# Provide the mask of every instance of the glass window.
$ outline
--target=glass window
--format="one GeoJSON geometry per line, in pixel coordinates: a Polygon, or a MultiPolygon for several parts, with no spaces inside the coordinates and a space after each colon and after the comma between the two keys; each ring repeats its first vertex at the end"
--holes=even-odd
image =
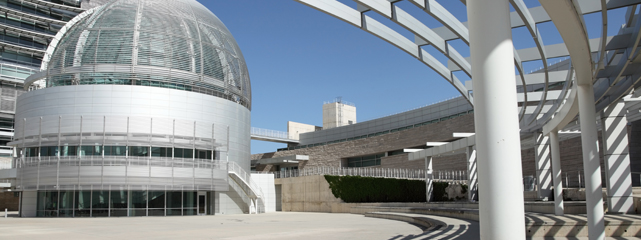
{"type": "Polygon", "coordinates": [[[128,192],[125,190],[121,190],[119,191],[111,191],[110,194],[110,206],[111,208],[109,213],[111,217],[127,216],[127,198],[128,192]]]}
{"type": "Polygon", "coordinates": [[[129,156],[149,156],[149,147],[145,146],[130,146],[129,149],[129,156]]]}
{"type": "Polygon", "coordinates": [[[167,208],[182,208],[182,192],[167,192],[167,199],[166,197],[167,204],[167,208]]]}
{"type": "Polygon", "coordinates": [[[182,192],[167,192],[166,202],[167,212],[166,216],[178,216],[182,215],[182,192]]]}
{"type": "Polygon", "coordinates": [[[36,216],[41,217],[58,217],[58,191],[46,191],[44,192],[38,192],[37,203],[37,212],[36,216]]]}
{"type": "Polygon", "coordinates": [[[104,217],[108,216],[108,204],[109,192],[107,191],[94,191],[93,190],[91,199],[92,212],[92,216],[95,217],[104,217]]]}
{"type": "Polygon", "coordinates": [[[156,157],[172,157],[172,150],[171,148],[157,147],[152,147],[151,150],[151,156],[156,157]]]}
{"type": "Polygon", "coordinates": [[[78,147],[76,146],[62,146],[61,148],[60,155],[63,156],[75,156],[77,155],[78,147]]]}
{"type": "Polygon", "coordinates": [[[183,149],[179,148],[174,148],[174,157],[177,158],[183,158],[183,149]]]}
{"type": "Polygon", "coordinates": [[[110,207],[113,209],[126,209],[127,207],[127,195],[128,195],[126,190],[122,190],[118,191],[111,191],[110,196],[110,207]]]}
{"type": "Polygon", "coordinates": [[[101,146],[81,146],[80,149],[80,156],[100,156],[102,155],[101,146]]]}
{"type": "Polygon", "coordinates": [[[186,158],[193,158],[193,149],[184,149],[183,152],[183,157],[186,158]]]}
{"type": "Polygon", "coordinates": [[[40,156],[49,156],[48,152],[49,148],[47,147],[40,147],[40,156]]]}
{"type": "Polygon", "coordinates": [[[183,192],[183,208],[196,208],[197,204],[197,192],[183,192]]]}
{"type": "Polygon", "coordinates": [[[147,191],[131,191],[130,195],[129,196],[129,216],[146,216],[147,200],[147,191]]]}
{"type": "Polygon", "coordinates": [[[193,149],[177,148],[174,149],[175,152],[174,157],[177,158],[193,158],[193,149]]]}
{"type": "Polygon", "coordinates": [[[74,195],[74,191],[61,191],[59,194],[59,203],[60,201],[59,208],[59,217],[73,217],[73,211],[74,195]]]}
{"type": "Polygon", "coordinates": [[[105,156],[125,156],[126,154],[126,146],[104,146],[105,156]]]}
{"type": "Polygon", "coordinates": [[[148,204],[149,202],[149,208],[165,208],[165,192],[163,191],[150,191],[149,194],[149,199],[148,204]]]}
{"type": "Polygon", "coordinates": [[[162,151],[166,149],[159,147],[151,147],[151,156],[154,157],[159,157],[163,156],[165,151],[162,151]]]}
{"type": "Polygon", "coordinates": [[[75,196],[74,211],[74,216],[77,217],[88,217],[90,216],[91,196],[91,191],[78,191],[75,196]]]}
{"type": "Polygon", "coordinates": [[[365,167],[381,165],[381,158],[385,156],[384,152],[383,154],[368,155],[366,156],[347,158],[348,167],[365,167]]]}
{"type": "Polygon", "coordinates": [[[37,157],[38,155],[39,148],[35,147],[31,148],[27,148],[23,151],[25,152],[25,157],[37,157]]]}

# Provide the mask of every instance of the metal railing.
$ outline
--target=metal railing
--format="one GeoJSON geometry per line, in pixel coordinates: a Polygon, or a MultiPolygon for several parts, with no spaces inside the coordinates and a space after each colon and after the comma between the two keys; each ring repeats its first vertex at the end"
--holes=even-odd
{"type": "MultiPolygon", "coordinates": [[[[425,180],[427,175],[425,170],[421,169],[407,169],[385,168],[345,168],[321,166],[316,166],[312,167],[307,167],[303,169],[286,170],[271,172],[256,172],[254,173],[274,174],[274,178],[285,178],[306,176],[323,175],[350,176],[358,176],[367,177],[386,178],[409,179],[416,179],[425,180]]],[[[432,179],[442,181],[467,181],[467,175],[466,171],[432,171],[432,179]]]]}
{"type": "Polygon", "coordinates": [[[434,180],[453,181],[466,181],[468,180],[467,171],[459,170],[457,171],[434,171],[433,174],[433,178],[434,180]]]}
{"type": "Polygon", "coordinates": [[[51,156],[52,157],[32,157],[16,158],[16,168],[22,168],[42,166],[55,166],[59,164],[62,166],[140,166],[163,167],[188,168],[220,169],[225,170],[227,169],[227,162],[223,161],[207,159],[179,158],[157,157],[140,157],[130,156],[126,158],[123,156],[84,156],[80,157],[74,156],[65,156],[61,157],[51,156]]]}
{"type": "MultiPolygon", "coordinates": [[[[562,184],[563,188],[585,188],[585,176],[584,171],[569,171],[567,172],[562,172],[562,184]]],[[[604,188],[606,183],[605,176],[605,171],[602,170],[601,175],[602,185],[604,188]]],[[[525,178],[529,177],[533,179],[531,184],[537,185],[537,179],[533,176],[524,176],[524,185],[525,183],[525,178]]],[[[631,176],[637,175],[641,175],[641,172],[631,172],[631,176]]],[[[633,185],[637,185],[634,182],[633,185]]],[[[641,182],[638,183],[641,185],[641,182]]]]}
{"type": "Polygon", "coordinates": [[[254,135],[268,137],[272,138],[289,139],[298,140],[293,138],[293,136],[290,136],[288,132],[284,132],[275,130],[264,129],[253,127],[251,129],[251,135],[254,135]]]}

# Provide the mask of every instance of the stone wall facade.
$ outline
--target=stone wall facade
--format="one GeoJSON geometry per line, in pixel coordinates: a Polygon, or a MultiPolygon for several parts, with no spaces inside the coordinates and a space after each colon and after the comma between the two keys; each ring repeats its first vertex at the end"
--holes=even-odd
{"type": "MultiPolygon", "coordinates": [[[[374,154],[378,154],[408,148],[425,146],[426,142],[433,142],[448,141],[453,139],[452,132],[465,132],[469,133],[474,132],[474,119],[473,114],[468,114],[444,121],[391,133],[355,140],[300,149],[282,151],[266,154],[258,154],[252,155],[252,159],[256,159],[296,155],[309,155],[309,161],[303,161],[299,164],[299,168],[303,168],[306,166],[323,166],[342,167],[342,160],[347,158],[374,154]]],[[[395,155],[381,158],[381,165],[375,167],[392,168],[405,168],[424,169],[424,161],[407,161],[407,154],[395,155]]],[[[450,156],[441,158],[438,157],[434,159],[434,166],[442,166],[448,170],[466,170],[464,153],[462,157],[454,157],[450,156]],[[452,158],[464,165],[459,166],[451,162],[452,158]]],[[[256,166],[257,171],[263,170],[265,166],[256,166]]]]}
{"type": "MultiPolygon", "coordinates": [[[[309,161],[301,161],[298,168],[303,168],[307,166],[319,166],[346,167],[345,158],[384,153],[407,148],[424,146],[426,142],[436,142],[451,141],[453,132],[474,132],[474,114],[469,114],[431,124],[386,134],[356,140],[299,149],[252,155],[252,159],[257,159],[295,155],[309,155],[309,161]]],[[[580,136],[560,141],[561,157],[561,164],[564,180],[567,173],[570,182],[578,182],[579,171],[583,172],[583,163],[580,136]]],[[[433,158],[433,171],[466,171],[466,153],[460,153],[446,156],[438,156],[433,158]]],[[[641,121],[631,124],[630,131],[630,156],[632,172],[641,172],[641,121]]],[[[381,157],[381,165],[373,167],[389,168],[420,169],[425,169],[425,162],[420,160],[412,161],[407,160],[407,153],[381,157]]],[[[533,146],[521,150],[523,176],[535,176],[535,156],[533,146]]],[[[272,171],[276,169],[270,166],[258,165],[256,171],[272,171]]],[[[633,175],[633,183],[636,187],[639,183],[638,175],[633,175]]],[[[600,150],[601,165],[603,170],[603,155],[600,150]]],[[[599,133],[599,147],[601,150],[601,137],[599,133]]]]}
{"type": "Polygon", "coordinates": [[[8,211],[18,211],[19,205],[19,197],[18,192],[0,192],[0,211],[4,211],[5,207],[8,211]]]}

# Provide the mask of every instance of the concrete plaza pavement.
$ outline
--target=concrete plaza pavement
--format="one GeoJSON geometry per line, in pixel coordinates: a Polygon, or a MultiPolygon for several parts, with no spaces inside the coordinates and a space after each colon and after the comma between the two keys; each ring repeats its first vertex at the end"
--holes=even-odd
{"type": "MultiPolygon", "coordinates": [[[[205,216],[163,217],[82,218],[17,218],[17,212],[10,212],[8,218],[4,218],[4,212],[0,212],[0,239],[49,239],[53,240],[62,239],[215,239],[303,239],[307,240],[322,239],[381,239],[398,240],[421,239],[442,239],[475,240],[480,239],[478,222],[431,215],[421,215],[443,226],[426,230],[417,226],[400,221],[372,218],[357,214],[290,212],[282,212],[254,215],[227,215],[205,216]]],[[[533,240],[588,240],[584,238],[529,238],[533,240]]],[[[641,238],[629,237],[631,238],[606,238],[614,240],[641,240],[641,238]]]]}
{"type": "Polygon", "coordinates": [[[404,222],[373,218],[368,218],[361,215],[347,214],[308,213],[288,212],[279,212],[255,215],[226,215],[204,216],[166,217],[79,218],[8,218],[0,217],[0,239],[6,240],[11,239],[116,239],[303,239],[307,240],[316,239],[407,239],[424,232],[418,227],[404,222]]]}

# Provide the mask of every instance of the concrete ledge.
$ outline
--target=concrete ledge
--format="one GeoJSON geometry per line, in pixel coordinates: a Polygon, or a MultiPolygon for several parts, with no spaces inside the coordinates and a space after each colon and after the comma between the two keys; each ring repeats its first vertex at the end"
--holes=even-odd
{"type": "MultiPolygon", "coordinates": [[[[525,212],[547,213],[551,214],[555,213],[554,205],[554,201],[538,201],[534,202],[525,202],[524,209],[525,207],[525,212]]],[[[587,203],[584,201],[564,201],[564,214],[587,214],[585,204],[587,203]]],[[[604,202],[604,209],[607,209],[607,206],[604,202]]]]}
{"type": "Polygon", "coordinates": [[[463,219],[469,220],[478,221],[478,209],[451,208],[437,207],[430,208],[410,207],[374,207],[363,206],[359,207],[352,207],[352,213],[359,214],[365,214],[371,212],[383,212],[406,213],[422,214],[429,215],[433,215],[463,219]]]}
{"type": "Polygon", "coordinates": [[[436,221],[425,217],[415,216],[410,216],[405,214],[391,213],[375,212],[374,212],[364,214],[367,217],[380,218],[384,219],[401,221],[406,222],[417,225],[423,229],[423,231],[429,231],[436,228],[447,225],[439,221],[436,221]]]}

